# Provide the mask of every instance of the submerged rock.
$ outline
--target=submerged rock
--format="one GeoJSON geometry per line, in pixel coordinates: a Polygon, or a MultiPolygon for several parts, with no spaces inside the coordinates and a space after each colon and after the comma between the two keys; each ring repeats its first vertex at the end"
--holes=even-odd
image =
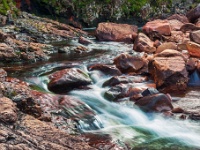
{"type": "Polygon", "coordinates": [[[62,93],[67,92],[75,88],[79,88],[78,87],[87,85],[91,83],[92,82],[87,73],[77,68],[69,68],[71,69],[66,69],[59,71],[56,72],[50,75],[49,74],[50,83],[49,81],[48,86],[49,90],[50,90],[56,93],[62,93]]]}
{"type": "Polygon", "coordinates": [[[137,34],[138,29],[137,26],[125,24],[108,23],[99,23],[97,28],[96,31],[96,36],[98,40],[105,41],[116,41],[121,42],[132,43],[134,40],[137,34]]]}

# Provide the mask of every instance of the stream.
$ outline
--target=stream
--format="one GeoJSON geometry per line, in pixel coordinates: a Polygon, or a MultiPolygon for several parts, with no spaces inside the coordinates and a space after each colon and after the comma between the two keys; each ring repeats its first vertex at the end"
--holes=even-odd
{"type": "MultiPolygon", "coordinates": [[[[89,45],[90,52],[76,53],[73,52],[65,53],[52,54],[48,61],[29,64],[16,64],[0,65],[8,72],[8,76],[15,77],[28,82],[32,85],[36,86],[46,92],[48,92],[46,76],[51,73],[66,68],[77,67],[82,69],[89,74],[93,82],[86,91],[85,89],[79,90],[73,90],[65,94],[77,97],[89,106],[96,114],[96,120],[90,124],[85,121],[79,121],[79,128],[81,132],[85,133],[108,134],[111,136],[114,141],[119,141],[119,144],[126,143],[133,149],[195,149],[193,150],[200,149],[200,126],[199,122],[188,120],[182,120],[164,117],[160,114],[152,113],[145,113],[142,111],[130,101],[123,101],[119,103],[111,102],[104,98],[104,94],[108,87],[102,87],[102,83],[111,77],[97,71],[90,71],[86,69],[89,65],[98,63],[111,64],[114,57],[123,52],[134,53],[132,50],[132,44],[128,44],[113,42],[98,42],[94,41],[94,43],[89,45]]],[[[187,94],[189,99],[192,99],[190,92],[194,92],[199,99],[200,96],[199,89],[194,87],[193,90],[189,90],[187,94]]],[[[68,42],[69,46],[78,45],[77,39],[68,42]]],[[[181,99],[181,97],[175,96],[177,97],[181,99]]],[[[187,95],[186,97],[183,99],[187,99],[187,95]]]]}

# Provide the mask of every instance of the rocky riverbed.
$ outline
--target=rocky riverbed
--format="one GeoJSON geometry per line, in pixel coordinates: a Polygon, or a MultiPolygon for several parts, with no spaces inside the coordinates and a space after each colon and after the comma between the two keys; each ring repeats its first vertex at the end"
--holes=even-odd
{"type": "Polygon", "coordinates": [[[175,14],[163,20],[158,19],[146,23],[139,32],[136,25],[109,23],[99,23],[95,35],[56,21],[35,16],[25,12],[11,22],[5,17],[1,17],[0,38],[0,57],[1,61],[0,78],[0,147],[5,150],[16,149],[93,149],[169,149],[199,149],[198,142],[200,138],[199,133],[200,106],[198,94],[200,64],[199,60],[200,54],[200,35],[199,14],[200,4],[191,10],[186,15],[175,14]]]}

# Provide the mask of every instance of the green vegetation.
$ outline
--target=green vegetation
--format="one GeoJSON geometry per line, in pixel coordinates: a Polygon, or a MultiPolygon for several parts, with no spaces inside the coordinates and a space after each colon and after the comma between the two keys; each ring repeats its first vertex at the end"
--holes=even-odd
{"type": "Polygon", "coordinates": [[[4,15],[8,15],[8,13],[9,13],[15,16],[16,15],[18,14],[18,10],[15,5],[15,2],[12,0],[0,0],[0,14],[4,15]]]}

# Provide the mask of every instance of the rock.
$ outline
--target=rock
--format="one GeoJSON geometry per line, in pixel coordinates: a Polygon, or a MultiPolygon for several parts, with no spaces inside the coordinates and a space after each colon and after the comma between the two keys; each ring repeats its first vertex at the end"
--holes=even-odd
{"type": "Polygon", "coordinates": [[[200,45],[196,43],[189,41],[191,42],[187,42],[186,45],[188,51],[190,55],[196,57],[200,58],[200,45]]]}
{"type": "Polygon", "coordinates": [[[198,5],[196,5],[198,6],[194,8],[189,11],[188,11],[186,15],[189,21],[193,23],[199,18],[200,18],[200,4],[198,5]]]}
{"type": "Polygon", "coordinates": [[[165,41],[169,42],[182,43],[187,43],[185,42],[190,41],[189,37],[189,33],[184,33],[181,31],[171,31],[171,36],[165,36],[165,41]]]}
{"type": "Polygon", "coordinates": [[[195,24],[197,27],[200,27],[200,18],[198,18],[195,24]]]}
{"type": "Polygon", "coordinates": [[[182,108],[178,107],[172,109],[172,113],[184,113],[184,110],[182,108]]]}
{"type": "Polygon", "coordinates": [[[142,27],[142,31],[148,35],[149,35],[153,32],[156,32],[162,35],[171,35],[171,29],[170,24],[168,20],[161,20],[157,19],[159,20],[153,20],[155,21],[148,22],[142,27]]]}
{"type": "Polygon", "coordinates": [[[200,30],[200,27],[197,26],[191,23],[186,23],[188,24],[185,24],[179,29],[184,33],[193,31],[200,30]]]}
{"type": "Polygon", "coordinates": [[[192,72],[196,70],[198,62],[198,59],[194,58],[189,58],[188,62],[187,60],[186,68],[188,72],[192,72]]]}
{"type": "Polygon", "coordinates": [[[137,26],[125,24],[108,23],[99,23],[97,28],[96,31],[96,36],[98,40],[103,41],[116,41],[121,42],[132,43],[134,40],[136,36],[138,30],[137,26]]]}
{"type": "Polygon", "coordinates": [[[151,41],[145,34],[141,33],[139,33],[134,43],[134,45],[133,49],[138,52],[141,52],[152,53],[156,51],[156,48],[154,46],[154,42],[151,41]]]}
{"type": "Polygon", "coordinates": [[[200,30],[195,31],[191,32],[190,33],[190,37],[191,41],[195,42],[199,44],[200,44],[200,30]]]}
{"type": "Polygon", "coordinates": [[[98,70],[102,72],[106,75],[117,76],[122,74],[120,70],[114,66],[112,65],[98,64],[96,64],[91,66],[90,65],[89,70],[98,70]]]}
{"type": "Polygon", "coordinates": [[[108,80],[103,83],[103,86],[115,86],[115,85],[123,83],[123,84],[130,83],[141,83],[146,81],[149,79],[145,76],[116,76],[112,77],[108,80]]]}
{"type": "Polygon", "coordinates": [[[2,26],[6,25],[7,19],[7,17],[2,15],[0,15],[0,26],[2,26]]]}
{"type": "Polygon", "coordinates": [[[189,22],[188,18],[184,15],[178,14],[174,14],[166,19],[171,20],[175,20],[173,19],[178,20],[181,22],[185,24],[185,23],[189,23],[189,22]]]}
{"type": "Polygon", "coordinates": [[[110,88],[109,90],[105,92],[104,96],[110,101],[121,101],[128,98],[130,100],[134,101],[138,99],[139,98],[144,97],[141,94],[143,91],[150,87],[154,87],[155,89],[155,84],[153,83],[130,83],[128,84],[119,84],[110,88]]]}
{"type": "Polygon", "coordinates": [[[7,123],[12,123],[16,122],[18,118],[17,117],[17,109],[16,105],[13,101],[8,98],[4,97],[1,97],[0,100],[0,122],[7,123]]]}
{"type": "Polygon", "coordinates": [[[155,55],[154,59],[149,64],[149,68],[157,87],[157,89],[167,91],[177,91],[186,90],[188,81],[188,74],[186,68],[186,60],[183,54],[175,50],[167,50],[155,55]]]}
{"type": "Polygon", "coordinates": [[[59,71],[58,71],[54,73],[49,76],[50,82],[49,81],[48,86],[49,90],[58,93],[62,92],[60,93],[66,92],[74,88],[77,88],[81,86],[87,85],[91,83],[91,79],[89,78],[88,74],[81,70],[77,68],[69,68],[71,69],[66,69],[59,71]]]}
{"type": "Polygon", "coordinates": [[[159,46],[158,47],[156,51],[156,53],[160,53],[165,50],[168,49],[172,49],[176,50],[177,49],[177,45],[175,43],[171,42],[166,42],[164,43],[163,43],[159,46]]]}
{"type": "Polygon", "coordinates": [[[15,52],[13,48],[4,43],[0,43],[0,60],[12,61],[18,58],[20,57],[15,53],[15,52]]]}
{"type": "Polygon", "coordinates": [[[4,69],[0,68],[0,82],[6,81],[5,80],[7,76],[7,73],[4,69]]]}
{"type": "Polygon", "coordinates": [[[115,58],[114,59],[114,63],[119,70],[123,73],[131,73],[129,72],[141,73],[147,71],[146,68],[147,70],[147,61],[143,58],[141,56],[137,55],[132,56],[132,55],[124,53],[121,54],[115,58]]]}
{"type": "Polygon", "coordinates": [[[169,20],[169,21],[171,28],[172,31],[179,31],[184,24],[184,23],[181,22],[181,21],[174,19],[173,20],[169,20]]]}
{"type": "Polygon", "coordinates": [[[143,97],[144,98],[141,98],[135,102],[135,104],[145,111],[152,112],[160,112],[171,111],[173,108],[171,101],[171,97],[167,94],[159,93],[160,94],[155,94],[143,97]]]}
{"type": "Polygon", "coordinates": [[[88,45],[94,43],[92,41],[82,36],[80,36],[78,41],[79,43],[84,45],[88,45]]]}

